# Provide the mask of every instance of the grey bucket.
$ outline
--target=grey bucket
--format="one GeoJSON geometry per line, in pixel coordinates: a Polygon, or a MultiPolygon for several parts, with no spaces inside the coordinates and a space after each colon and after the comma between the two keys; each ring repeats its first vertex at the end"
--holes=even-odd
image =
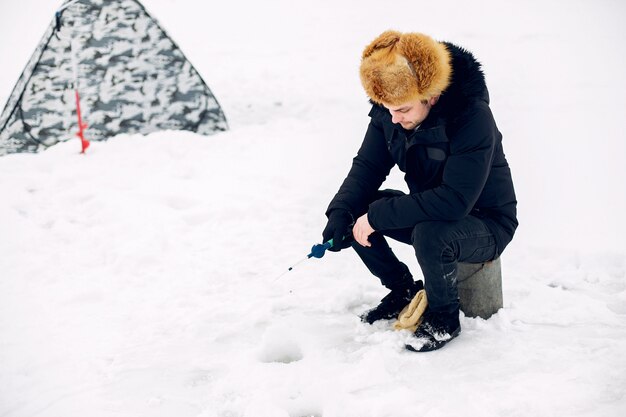
{"type": "Polygon", "coordinates": [[[488,262],[475,264],[463,263],[458,263],[458,290],[460,301],[460,308],[467,317],[479,317],[487,319],[497,312],[503,305],[501,266],[500,258],[488,262]]]}

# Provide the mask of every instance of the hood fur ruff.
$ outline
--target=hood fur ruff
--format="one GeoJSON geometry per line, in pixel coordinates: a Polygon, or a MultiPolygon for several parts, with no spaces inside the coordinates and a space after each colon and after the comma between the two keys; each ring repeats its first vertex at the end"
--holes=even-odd
{"type": "Polygon", "coordinates": [[[366,93],[371,100],[379,104],[390,106],[397,106],[415,100],[426,100],[442,93],[449,85],[452,74],[451,57],[446,45],[436,41],[426,35],[419,33],[402,33],[395,31],[385,31],[364,49],[360,70],[360,78],[366,93]]]}

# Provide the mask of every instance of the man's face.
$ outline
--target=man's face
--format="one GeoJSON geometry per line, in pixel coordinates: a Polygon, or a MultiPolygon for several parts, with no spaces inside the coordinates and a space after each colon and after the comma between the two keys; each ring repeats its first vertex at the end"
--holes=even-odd
{"type": "Polygon", "coordinates": [[[392,123],[399,124],[406,130],[413,130],[425,120],[429,113],[431,108],[436,102],[438,98],[432,98],[427,101],[416,100],[397,106],[385,106],[389,111],[392,117],[392,123]]]}

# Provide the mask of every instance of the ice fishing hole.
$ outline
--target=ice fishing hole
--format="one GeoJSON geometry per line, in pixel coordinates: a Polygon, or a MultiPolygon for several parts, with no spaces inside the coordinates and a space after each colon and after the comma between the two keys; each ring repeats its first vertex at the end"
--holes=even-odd
{"type": "Polygon", "coordinates": [[[258,356],[260,361],[266,363],[282,363],[287,364],[299,361],[299,360],[303,359],[303,354],[301,348],[296,342],[289,340],[266,340],[263,344],[258,356]]]}

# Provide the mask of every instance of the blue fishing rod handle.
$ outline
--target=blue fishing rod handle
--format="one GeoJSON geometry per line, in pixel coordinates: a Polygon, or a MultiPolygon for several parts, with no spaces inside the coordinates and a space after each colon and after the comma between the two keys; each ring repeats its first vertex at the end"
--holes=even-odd
{"type": "Polygon", "coordinates": [[[322,244],[317,244],[312,246],[311,252],[308,256],[309,258],[313,257],[318,258],[322,258],[324,255],[326,250],[332,247],[333,245],[333,239],[330,239],[330,240],[322,244]]]}

